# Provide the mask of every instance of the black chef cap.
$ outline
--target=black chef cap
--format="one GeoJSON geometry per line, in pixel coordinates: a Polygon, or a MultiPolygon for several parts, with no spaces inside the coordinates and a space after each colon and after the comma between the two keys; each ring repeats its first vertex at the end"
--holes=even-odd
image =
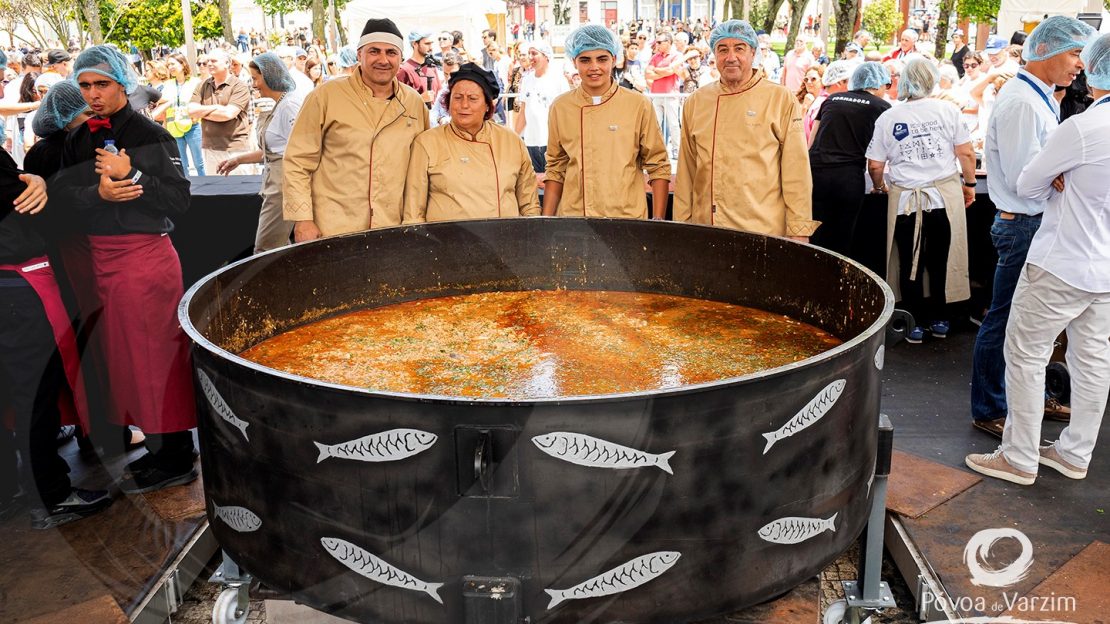
{"type": "Polygon", "coordinates": [[[496,76],[491,72],[471,62],[460,65],[460,68],[450,75],[449,86],[452,87],[460,80],[468,80],[476,83],[481,87],[490,102],[496,102],[500,91],[496,76]]]}
{"type": "Polygon", "coordinates": [[[367,20],[356,48],[360,49],[364,46],[370,43],[387,43],[395,46],[399,49],[403,50],[404,40],[399,29],[393,21],[389,19],[371,19],[367,20]]]}

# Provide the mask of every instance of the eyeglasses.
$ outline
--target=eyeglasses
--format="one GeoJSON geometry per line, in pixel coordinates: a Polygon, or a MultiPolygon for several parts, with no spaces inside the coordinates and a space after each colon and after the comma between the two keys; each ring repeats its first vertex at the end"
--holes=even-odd
{"type": "Polygon", "coordinates": [[[979,67],[979,63],[965,63],[962,65],[966,68],[975,68],[979,67]]]}
{"type": "Polygon", "coordinates": [[[439,37],[438,40],[441,41],[445,41],[452,40],[451,38],[445,37],[439,37]]]}

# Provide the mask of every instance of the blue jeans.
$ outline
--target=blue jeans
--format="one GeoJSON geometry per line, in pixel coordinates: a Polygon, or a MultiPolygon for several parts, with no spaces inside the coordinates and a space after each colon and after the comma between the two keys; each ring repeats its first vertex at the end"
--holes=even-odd
{"type": "Polygon", "coordinates": [[[201,134],[200,121],[195,121],[187,133],[182,137],[176,138],[177,146],[179,151],[183,173],[188,177],[189,173],[190,154],[198,176],[205,176],[205,171],[204,162],[201,149],[201,134]]]}
{"type": "Polygon", "coordinates": [[[1005,417],[1008,411],[1005,388],[1005,362],[1003,349],[1012,298],[1022,269],[1025,264],[1031,241],[1041,222],[1041,216],[1014,215],[1014,219],[1004,219],[996,215],[991,231],[992,240],[998,255],[990,307],[979,329],[974,347],[971,386],[971,410],[973,419],[983,421],[1005,417]]]}

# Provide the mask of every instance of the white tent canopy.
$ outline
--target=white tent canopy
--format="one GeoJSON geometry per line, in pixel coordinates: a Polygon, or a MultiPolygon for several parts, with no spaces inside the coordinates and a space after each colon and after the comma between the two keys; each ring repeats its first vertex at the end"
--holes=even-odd
{"type": "Polygon", "coordinates": [[[1039,22],[1044,16],[1064,15],[1070,17],[1075,17],[1084,10],[1087,4],[1086,0],[1003,0],[997,19],[997,31],[999,35],[1008,40],[1013,32],[1024,29],[1022,18],[1033,19],[1039,22]]]}
{"type": "MultiPolygon", "coordinates": [[[[504,0],[353,0],[342,10],[342,23],[349,36],[348,41],[356,43],[368,18],[388,18],[394,21],[407,41],[408,34],[415,29],[432,32],[460,30],[464,35],[464,43],[472,54],[477,52],[481,46],[480,32],[490,26],[486,14],[503,15],[507,12],[504,0]]],[[[404,56],[408,56],[412,48],[405,47],[404,56]]]]}

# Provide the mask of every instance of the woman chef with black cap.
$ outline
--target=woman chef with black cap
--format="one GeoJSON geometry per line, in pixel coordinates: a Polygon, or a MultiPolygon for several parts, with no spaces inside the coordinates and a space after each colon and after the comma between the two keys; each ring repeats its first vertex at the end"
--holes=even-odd
{"type": "Polygon", "coordinates": [[[509,129],[489,121],[500,91],[494,74],[472,63],[466,63],[451,76],[444,104],[450,114],[450,122],[422,133],[414,141],[408,168],[404,206],[404,223],[501,217],[534,216],[540,213],[536,179],[526,147],[520,137],[509,129]]]}

